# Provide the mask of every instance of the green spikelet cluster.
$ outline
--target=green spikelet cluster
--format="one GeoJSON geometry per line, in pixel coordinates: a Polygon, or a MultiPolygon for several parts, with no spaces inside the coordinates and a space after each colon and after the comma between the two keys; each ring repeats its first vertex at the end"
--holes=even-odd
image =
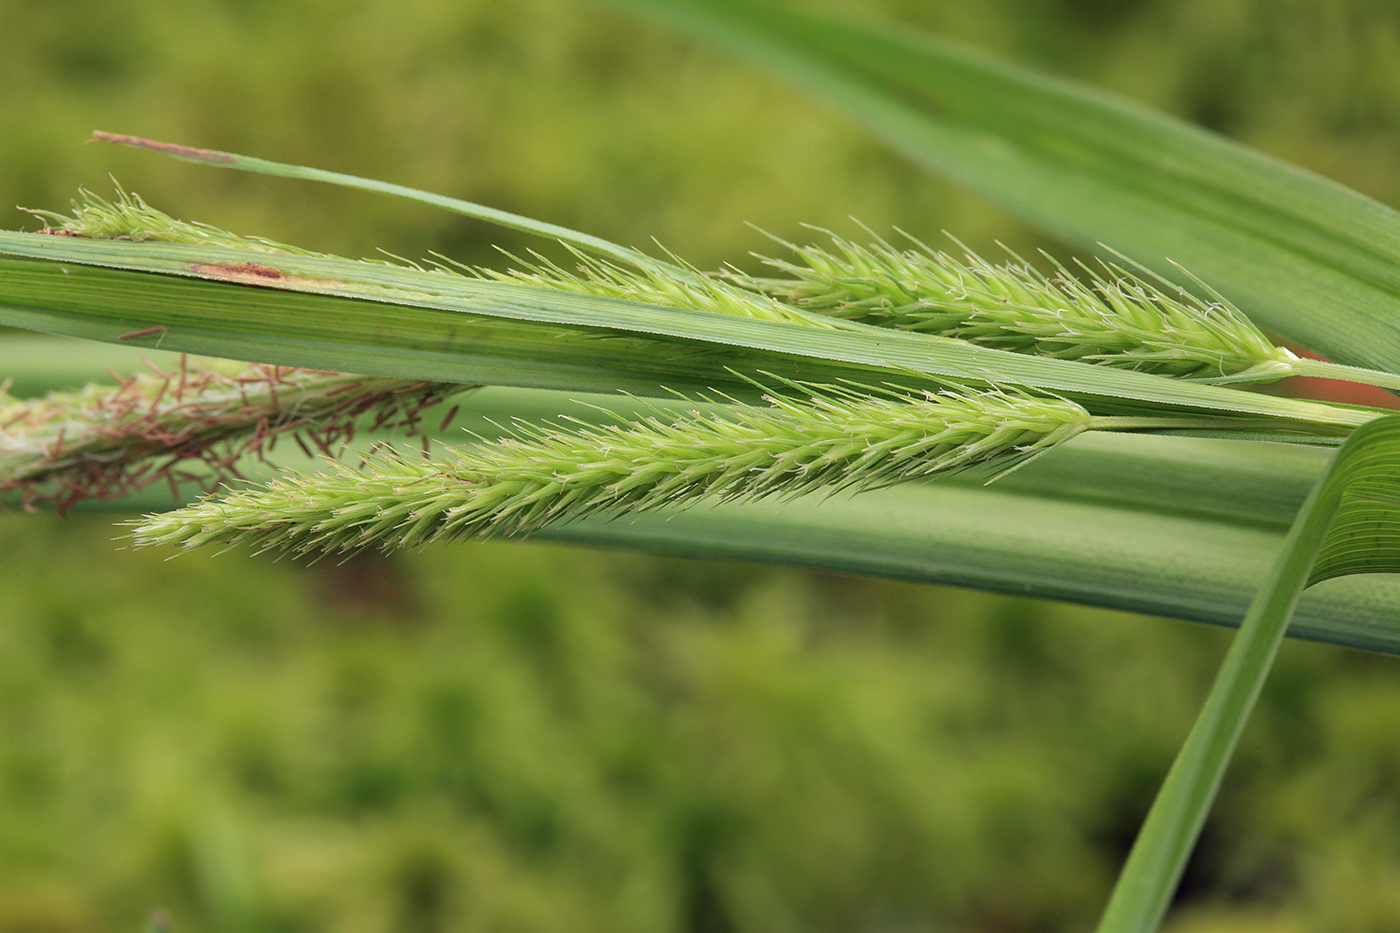
{"type": "Polygon", "coordinates": [[[961,260],[911,239],[912,248],[901,250],[880,239],[863,246],[833,236],[833,248],[787,244],[797,261],[769,259],[768,263],[787,277],[748,279],[750,287],[798,307],[868,324],[957,338],[997,349],[1118,366],[1161,375],[1215,382],[1265,381],[1292,374],[1296,356],[1274,345],[1235,308],[1222,299],[1206,302],[1170,286],[1159,287],[1115,265],[1104,265],[1106,275],[1083,269],[1087,283],[1057,264],[1055,276],[1046,275],[1018,258],[998,266],[970,252],[961,260]]]}
{"type": "Polygon", "coordinates": [[[72,201],[72,216],[42,210],[24,209],[45,221],[49,233],[95,239],[120,239],[248,248],[266,252],[311,256],[324,255],[263,238],[242,236],[205,224],[180,220],[150,206],[137,194],[118,187],[115,200],[109,201],[85,189],[80,190],[81,200],[72,201]]]}
{"type": "Polygon", "coordinates": [[[175,544],[188,548],[214,542],[315,553],[413,545],[444,538],[529,533],[556,521],[682,505],[706,496],[722,500],[771,496],[788,497],[818,490],[864,489],[981,466],[1007,469],[1092,427],[1091,415],[1071,402],[994,392],[975,394],[938,393],[912,398],[831,389],[805,402],[770,396],[768,406],[738,406],[669,424],[652,417],[635,425],[560,432],[523,428],[521,436],[459,452],[452,461],[434,461],[379,455],[362,471],[336,466],[331,472],[287,477],[267,487],[210,499],[178,511],[144,517],[133,533],[138,545],[175,544]]]}
{"type": "Polygon", "coordinates": [[[710,312],[733,316],[829,328],[840,324],[828,316],[812,314],[786,304],[764,293],[738,287],[718,276],[704,273],[687,265],[659,262],[653,266],[632,268],[570,248],[577,263],[575,272],[539,256],[527,261],[511,255],[520,268],[512,270],[470,269],[473,274],[500,281],[518,282],[578,293],[710,312]]]}

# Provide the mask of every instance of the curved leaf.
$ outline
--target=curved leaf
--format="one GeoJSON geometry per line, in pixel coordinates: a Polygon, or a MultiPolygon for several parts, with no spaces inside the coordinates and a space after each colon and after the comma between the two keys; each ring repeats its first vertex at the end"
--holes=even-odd
{"type": "Polygon", "coordinates": [[[1257,698],[1304,588],[1321,580],[1352,573],[1394,572],[1400,569],[1400,414],[1379,419],[1357,430],[1340,449],[1306,501],[1233,642],[1202,711],[1154,803],[1101,921],[1100,933],[1122,933],[1155,929],[1164,915],[1249,714],[1257,698]]]}
{"type": "Polygon", "coordinates": [[[902,152],[1043,228],[1081,246],[1105,245],[1170,276],[1178,273],[1166,259],[1180,263],[1245,309],[1258,324],[1341,362],[1400,372],[1400,214],[1342,186],[1205,131],[1087,87],[1045,76],[906,28],[758,0],[613,0],[658,15],[770,67],[836,104],[902,152]]]}

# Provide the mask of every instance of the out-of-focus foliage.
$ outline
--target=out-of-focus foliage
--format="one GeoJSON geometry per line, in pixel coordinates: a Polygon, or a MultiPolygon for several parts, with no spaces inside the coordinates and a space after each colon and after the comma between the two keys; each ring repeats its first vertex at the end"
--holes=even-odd
{"type": "MultiPolygon", "coordinates": [[[[970,929],[1072,928],[1089,918],[1208,680],[1225,633],[918,586],[516,545],[437,547],[402,563],[367,559],[310,572],[261,560],[161,560],[147,553],[110,557],[105,523],[6,527],[7,571],[27,584],[0,593],[0,717],[8,740],[1,752],[0,929],[103,930],[164,903],[187,929],[845,930],[957,920],[970,929]]],[[[1394,742],[1400,699],[1387,660],[1290,643],[1186,891],[1245,900],[1235,914],[1269,915],[1276,903],[1298,910],[1301,929],[1351,911],[1393,918],[1394,742]]]]}
{"type": "MultiPolygon", "coordinates": [[[[233,555],[176,559],[114,550],[107,522],[0,516],[0,931],[134,929],[159,904],[173,910],[177,930],[1058,930],[1088,926],[1205,689],[1223,643],[1220,632],[930,588],[534,546],[469,544],[309,569],[233,555]]],[[[524,241],[399,203],[77,144],[95,127],[337,168],[466,197],[639,245],[653,236],[703,266],[768,245],[744,220],[794,240],[803,221],[847,231],[852,213],[881,233],[895,223],[932,242],[944,227],[986,253],[998,237],[1024,253],[1041,242],[991,209],[897,161],[840,119],[714,53],[584,0],[181,3],[0,0],[0,203],[59,209],[84,185],[104,192],[106,173],[179,216],[343,254],[444,252],[468,262],[493,261],[487,238],[518,250],[524,241]]],[[[1379,0],[993,0],[987,3],[840,0],[850,10],[886,13],[1141,98],[1400,204],[1400,12],[1379,0]]],[[[1183,888],[1175,931],[1382,930],[1400,925],[1400,692],[1391,662],[1306,644],[1287,645],[1183,888]]]]}
{"type": "MultiPolygon", "coordinates": [[[[1089,917],[1208,679],[1225,633],[919,586],[514,545],[433,548],[404,563],[368,559],[306,572],[286,563],[107,555],[106,527],[90,519],[9,530],[7,570],[27,584],[0,594],[3,716],[0,929],[100,929],[164,903],[187,929],[850,930],[888,926],[922,929],[942,917],[975,929],[1072,928],[1089,917]]],[[[1238,773],[1254,780],[1231,788],[1197,874],[1215,895],[1284,898],[1308,916],[1327,917],[1380,867],[1373,849],[1396,824],[1378,824],[1397,752],[1387,740],[1400,704],[1386,660],[1291,644],[1238,773]]],[[[1379,887],[1367,909],[1391,911],[1379,887]]]]}
{"type": "Polygon", "coordinates": [[[655,237],[703,266],[767,243],[745,221],[790,234],[798,222],[842,225],[849,213],[882,225],[918,204],[931,219],[946,196],[966,205],[970,199],[931,185],[842,122],[717,54],[588,0],[527,0],[506,4],[406,0],[400,3],[225,3],[197,0],[177,16],[140,0],[118,0],[95,9],[70,3],[36,5],[5,1],[8,53],[0,64],[0,114],[14,129],[0,158],[0,202],[62,206],[72,197],[74,178],[98,186],[111,171],[124,185],[186,217],[218,216],[220,224],[338,253],[360,256],[381,247],[416,257],[431,247],[462,259],[494,261],[484,238],[515,247],[521,242],[447,215],[322,187],[269,183],[77,144],[95,127],[320,165],[457,195],[643,246],[655,237]]]}
{"type": "MultiPolygon", "coordinates": [[[[993,239],[1029,240],[1001,215],[899,162],[840,119],[721,55],[587,0],[521,0],[507,5],[414,0],[349,4],[192,1],[178,15],[139,0],[31,4],[4,0],[5,34],[0,39],[0,114],[9,130],[0,160],[0,204],[62,207],[80,183],[99,187],[109,171],[156,204],[184,215],[352,256],[381,247],[414,256],[430,247],[487,259],[481,231],[461,220],[347,192],[219,173],[79,143],[98,128],[325,166],[459,195],[643,246],[654,237],[703,266],[767,242],[741,226],[746,220],[785,237],[801,222],[842,228],[851,214],[879,229],[895,222],[931,236],[946,227],[978,249],[993,239]]],[[[1393,203],[1400,194],[1399,11],[1382,0],[1130,0],[995,0],[977,5],[907,0],[834,0],[832,5],[937,30],[1053,71],[1107,86],[1272,151],[1393,203]]]]}

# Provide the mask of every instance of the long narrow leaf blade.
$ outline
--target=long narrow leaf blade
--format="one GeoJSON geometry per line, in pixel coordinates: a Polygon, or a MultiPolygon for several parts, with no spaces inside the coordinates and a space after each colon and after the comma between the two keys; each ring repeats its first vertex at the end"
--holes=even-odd
{"type": "MultiPolygon", "coordinates": [[[[933,582],[956,583],[1232,625],[1244,614],[1248,597],[1329,455],[1324,449],[1252,442],[1089,434],[985,488],[971,478],[823,501],[811,498],[782,505],[696,507],[672,516],[644,516],[635,521],[588,521],[551,530],[555,540],[711,558],[753,559],[933,582]],[[1165,563],[1174,569],[1170,580],[1158,572],[1165,563]]],[[[1291,634],[1380,651],[1400,652],[1400,583],[1390,577],[1338,580],[1304,596],[1291,634]]],[[[671,401],[495,387],[464,398],[459,417],[440,439],[461,440],[463,430],[494,437],[516,416],[538,423],[562,416],[592,422],[627,420],[671,401]]],[[[14,392],[28,395],[104,377],[104,369],[122,373],[139,366],[149,350],[33,336],[0,342],[0,372],[17,376],[14,392]]],[[[163,485],[93,507],[154,512],[177,505],[163,485]]],[[[292,444],[270,455],[274,467],[315,468],[292,444]]],[[[179,365],[177,356],[157,356],[161,369],[179,365]]],[[[394,440],[362,433],[362,445],[394,440]]],[[[240,464],[245,475],[259,475],[259,463],[240,464]]]]}
{"type": "Polygon", "coordinates": [[[314,181],[411,200],[509,228],[560,241],[583,250],[624,262],[659,266],[664,265],[637,251],[586,233],[483,205],[398,184],[306,166],[284,163],[245,155],[157,141],[128,135],[98,131],[93,134],[93,140],[154,151],[185,161],[292,179],[314,181]]]}
{"type": "Polygon", "coordinates": [[[1237,418],[1238,426],[1281,429],[1301,421],[1315,433],[1342,436],[1375,414],[1073,362],[986,349],[955,340],[856,325],[830,329],[728,316],[333,258],[280,255],[220,247],[128,242],[0,232],[0,254],[50,261],[0,260],[0,322],[56,333],[102,340],[144,337],[160,348],[294,365],[448,381],[659,394],[693,389],[748,392],[760,374],[807,381],[899,382],[925,386],[968,381],[1028,386],[1084,400],[1097,413],[1160,412],[1163,406],[1237,418]],[[540,375],[529,357],[538,352],[540,375]],[[569,382],[571,360],[579,378],[569,382]]]}
{"type": "Polygon", "coordinates": [[[754,59],[835,103],[901,151],[1073,243],[1089,246],[1102,243],[1171,276],[1175,260],[1246,309],[1259,324],[1339,361],[1390,371],[1400,370],[1400,214],[1339,185],[1184,123],[1082,86],[1047,77],[911,30],[760,0],[614,0],[663,17],[754,59]]]}
{"type": "MultiPolygon", "coordinates": [[[[590,519],[554,526],[534,535],[535,540],[707,559],[725,559],[814,567],[822,570],[964,586],[1016,595],[1056,599],[1227,626],[1237,625],[1285,536],[1279,528],[1084,499],[1052,499],[1007,488],[942,483],[906,486],[825,501],[813,496],[780,504],[700,504],[675,514],[646,514],[624,519],[590,519]]],[[[1400,655],[1400,579],[1378,575],[1335,581],[1304,595],[1289,631],[1291,636],[1400,655]]],[[[153,487],[137,497],[100,505],[156,512],[173,506],[165,489],[153,487]]]]}
{"type": "Polygon", "coordinates": [[[1265,680],[1304,588],[1313,582],[1351,573],[1400,571],[1400,416],[1388,416],[1359,429],[1342,447],[1304,505],[1231,646],[1204,707],[1154,803],[1099,926],[1100,933],[1123,933],[1156,929],[1164,914],[1221,782],[1226,767],[1265,680]]]}

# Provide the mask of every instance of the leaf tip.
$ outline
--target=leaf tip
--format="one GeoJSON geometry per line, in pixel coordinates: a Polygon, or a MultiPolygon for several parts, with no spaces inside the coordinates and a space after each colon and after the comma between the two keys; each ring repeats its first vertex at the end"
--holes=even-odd
{"type": "Polygon", "coordinates": [[[130,135],[109,133],[104,131],[95,130],[88,142],[104,142],[156,151],[186,160],[210,163],[229,164],[237,164],[238,158],[229,153],[177,144],[157,141],[130,135]]]}

